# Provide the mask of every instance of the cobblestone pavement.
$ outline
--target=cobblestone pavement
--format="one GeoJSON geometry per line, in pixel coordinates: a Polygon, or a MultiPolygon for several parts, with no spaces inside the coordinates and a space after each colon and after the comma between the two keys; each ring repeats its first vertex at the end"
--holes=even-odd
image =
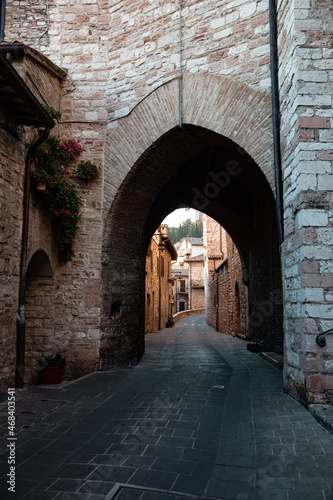
{"type": "Polygon", "coordinates": [[[8,456],[7,403],[1,403],[0,416],[2,435],[0,445],[1,499],[62,500],[152,500],[221,499],[250,500],[262,499],[313,500],[333,499],[333,437],[313,417],[308,411],[282,392],[282,372],[269,364],[259,356],[246,350],[246,342],[216,332],[205,324],[203,315],[185,318],[174,327],[147,336],[145,356],[137,367],[94,374],[73,383],[52,388],[30,387],[16,392],[17,439],[15,443],[15,493],[8,492],[8,456]]]}

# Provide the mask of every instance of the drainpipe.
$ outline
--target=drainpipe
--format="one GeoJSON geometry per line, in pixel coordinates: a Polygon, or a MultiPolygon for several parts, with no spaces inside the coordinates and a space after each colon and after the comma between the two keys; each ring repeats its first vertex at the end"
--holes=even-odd
{"type": "MultiPolygon", "coordinates": [[[[216,284],[216,330],[218,333],[219,329],[219,274],[217,271],[216,284]]],[[[216,267],[215,270],[216,272],[216,267]]]]}
{"type": "Polygon", "coordinates": [[[182,84],[183,86],[182,77],[182,0],[180,0],[179,5],[179,128],[182,128],[182,84]]]}
{"type": "Polygon", "coordinates": [[[273,128],[274,158],[275,170],[276,202],[276,207],[279,245],[281,246],[284,240],[283,211],[283,186],[281,160],[280,131],[280,112],[279,91],[278,68],[278,54],[277,31],[277,15],[276,0],[269,0],[270,43],[271,75],[272,110],[273,128]]]}
{"type": "Polygon", "coordinates": [[[30,179],[32,159],[33,152],[48,138],[51,128],[46,128],[43,132],[41,136],[29,149],[26,156],[25,167],[25,179],[24,190],[23,213],[22,243],[21,250],[20,276],[19,295],[19,304],[17,322],[17,347],[16,370],[16,388],[23,388],[24,384],[25,346],[25,300],[27,269],[27,256],[28,236],[29,214],[29,209],[31,185],[30,179]]]}

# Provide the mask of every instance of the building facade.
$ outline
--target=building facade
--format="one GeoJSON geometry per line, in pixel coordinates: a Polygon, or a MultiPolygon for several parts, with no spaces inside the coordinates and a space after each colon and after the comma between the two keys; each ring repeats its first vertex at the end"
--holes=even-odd
{"type": "Polygon", "coordinates": [[[175,303],[175,313],[191,309],[199,309],[205,307],[204,289],[203,244],[202,238],[185,237],[177,245],[177,259],[172,266],[172,274],[174,281],[173,292],[175,303]]]}
{"type": "Polygon", "coordinates": [[[172,261],[177,260],[177,252],[167,234],[167,225],[161,224],[154,234],[147,251],[146,264],[146,307],[145,311],[146,333],[150,333],[165,328],[167,324],[174,314],[174,300],[172,290],[173,281],[171,271],[172,261]]]}
{"type": "MultiPolygon", "coordinates": [[[[145,261],[147,248],[155,229],[169,212],[181,205],[201,210],[223,225],[237,246],[248,300],[249,317],[257,316],[256,334],[262,339],[272,334],[284,340],[284,389],[304,404],[332,401],[333,388],[332,357],[333,335],[326,335],[326,345],[316,343],[317,335],[333,328],[332,225],[332,50],[330,43],[332,12],[330,0],[281,0],[277,6],[269,0],[212,1],[203,0],[130,2],[93,0],[88,2],[54,1],[45,4],[7,0],[5,6],[4,33],[0,49],[38,101],[63,112],[61,119],[52,130],[53,135],[78,141],[85,148],[81,157],[101,166],[101,175],[92,185],[80,186],[81,210],[79,229],[71,249],[71,261],[59,264],[59,244],[48,212],[32,202],[27,253],[28,277],[32,283],[25,300],[29,303],[25,349],[26,369],[40,352],[39,343],[28,335],[44,336],[44,352],[64,348],[68,377],[116,365],[137,363],[144,352],[145,314],[145,261]],[[39,311],[38,295],[54,304],[39,311]],[[277,73],[269,71],[275,67],[274,41],[278,48],[277,73]],[[274,37],[274,13],[277,21],[277,41],[274,37]],[[280,117],[280,135],[276,117],[280,117]]],[[[2,234],[0,262],[2,288],[1,307],[1,353],[5,368],[0,376],[3,392],[15,379],[20,256],[25,157],[36,128],[46,123],[26,124],[1,100],[2,234]]]]}
{"type": "Polygon", "coordinates": [[[222,226],[216,221],[204,214],[203,219],[203,232],[205,264],[205,284],[206,318],[207,323],[218,331],[245,339],[249,339],[256,334],[251,328],[248,319],[248,301],[246,295],[246,288],[243,282],[242,266],[238,251],[232,239],[222,226]]]}

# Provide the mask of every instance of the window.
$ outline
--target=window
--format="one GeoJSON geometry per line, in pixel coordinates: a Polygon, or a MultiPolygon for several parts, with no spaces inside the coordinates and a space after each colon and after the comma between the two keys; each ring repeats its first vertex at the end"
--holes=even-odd
{"type": "Polygon", "coordinates": [[[4,39],[4,34],[5,16],[5,0],[0,0],[1,4],[0,2],[0,40],[4,39]]]}
{"type": "Polygon", "coordinates": [[[180,292],[185,292],[186,290],[185,284],[185,280],[180,280],[180,292]]]}

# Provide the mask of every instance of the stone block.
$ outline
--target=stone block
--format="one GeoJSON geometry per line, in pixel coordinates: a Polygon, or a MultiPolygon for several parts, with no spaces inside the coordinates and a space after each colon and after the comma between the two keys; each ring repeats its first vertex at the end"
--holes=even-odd
{"type": "Polygon", "coordinates": [[[331,129],[329,130],[320,130],[319,133],[319,140],[324,143],[332,143],[333,141],[333,130],[331,129]]]}
{"type": "Polygon", "coordinates": [[[303,274],[301,278],[301,281],[302,287],[321,287],[322,285],[322,279],[320,275],[321,274],[303,274]]]}
{"type": "Polygon", "coordinates": [[[307,226],[320,227],[327,226],[328,222],[328,215],[325,210],[311,209],[301,209],[296,216],[297,226],[300,230],[301,227],[307,226]]]}
{"type": "Polygon", "coordinates": [[[256,2],[248,2],[246,5],[240,6],[240,10],[239,13],[240,19],[243,19],[251,16],[256,12],[257,4],[256,2]]]}
{"type": "MultiPolygon", "coordinates": [[[[330,128],[330,122],[328,118],[312,117],[300,117],[299,120],[299,124],[300,128],[313,129],[317,129],[330,128]]],[[[326,75],[326,73],[323,74],[326,75]]]]}
{"type": "Polygon", "coordinates": [[[310,375],[308,378],[308,386],[310,390],[321,390],[319,389],[332,390],[333,388],[333,376],[329,375],[310,375]]]}
{"type": "MultiPolygon", "coordinates": [[[[323,174],[331,172],[331,165],[329,161],[316,161],[312,160],[310,161],[300,161],[299,164],[299,171],[300,173],[309,174],[323,174]]],[[[318,185],[321,178],[319,176],[318,181],[318,185]]]]}
{"type": "Polygon", "coordinates": [[[329,175],[320,175],[318,178],[318,189],[320,190],[329,191],[333,191],[333,174],[329,175]]]}

